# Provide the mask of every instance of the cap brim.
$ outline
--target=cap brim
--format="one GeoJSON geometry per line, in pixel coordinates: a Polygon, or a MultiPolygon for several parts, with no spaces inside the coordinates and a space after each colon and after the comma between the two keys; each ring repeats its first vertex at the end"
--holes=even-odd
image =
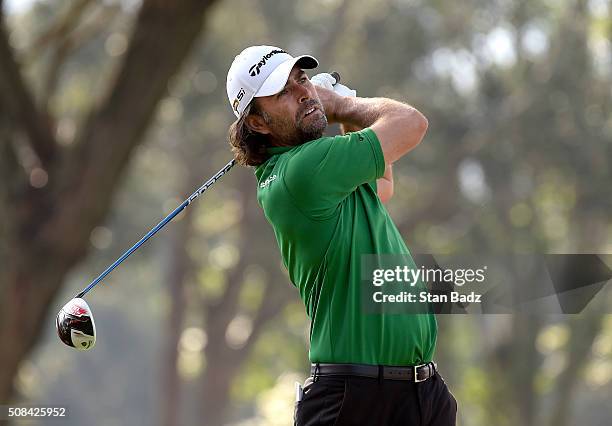
{"type": "Polygon", "coordinates": [[[279,65],[268,77],[254,96],[257,97],[271,96],[281,91],[285,85],[292,70],[296,65],[302,69],[312,69],[318,67],[318,61],[313,57],[309,55],[303,55],[288,60],[279,65]]]}

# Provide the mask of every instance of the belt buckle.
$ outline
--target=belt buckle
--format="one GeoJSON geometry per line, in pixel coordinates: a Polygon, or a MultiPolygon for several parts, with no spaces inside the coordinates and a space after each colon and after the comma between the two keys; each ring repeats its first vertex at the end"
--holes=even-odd
{"type": "Polygon", "coordinates": [[[427,380],[427,378],[425,378],[421,380],[418,379],[418,368],[422,367],[427,364],[424,364],[420,365],[416,365],[412,368],[414,368],[414,379],[415,383],[418,383],[423,382],[427,380]]]}

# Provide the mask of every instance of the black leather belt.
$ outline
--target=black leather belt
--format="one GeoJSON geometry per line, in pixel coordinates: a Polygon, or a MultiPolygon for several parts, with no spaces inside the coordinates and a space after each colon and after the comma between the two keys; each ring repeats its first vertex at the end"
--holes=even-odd
{"type": "Polygon", "coordinates": [[[332,376],[345,375],[376,378],[382,377],[384,379],[412,381],[418,383],[426,380],[435,374],[436,370],[436,365],[433,361],[425,364],[412,366],[380,366],[360,364],[325,364],[319,363],[315,364],[311,364],[311,375],[315,377],[320,376],[332,376]]]}

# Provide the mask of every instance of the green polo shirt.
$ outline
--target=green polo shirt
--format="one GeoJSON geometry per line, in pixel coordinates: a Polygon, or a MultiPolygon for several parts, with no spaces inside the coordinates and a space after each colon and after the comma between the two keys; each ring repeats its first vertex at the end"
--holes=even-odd
{"type": "Polygon", "coordinates": [[[368,128],[361,131],[333,137],[325,137],[294,147],[276,147],[268,150],[273,155],[255,170],[258,182],[257,197],[266,217],[273,227],[283,260],[291,280],[298,290],[311,320],[310,350],[309,354],[311,362],[332,363],[356,363],[378,365],[413,365],[431,361],[434,353],[437,331],[434,314],[411,314],[367,313],[361,306],[361,256],[365,254],[404,254],[412,261],[409,251],[396,227],[376,193],[376,179],[384,176],[385,164],[380,142],[373,130],[368,128]]]}

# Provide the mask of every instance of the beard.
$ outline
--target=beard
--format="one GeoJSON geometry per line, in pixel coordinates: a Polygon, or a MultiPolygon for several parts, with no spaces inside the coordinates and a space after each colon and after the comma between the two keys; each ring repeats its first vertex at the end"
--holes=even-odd
{"type": "Polygon", "coordinates": [[[264,113],[263,117],[267,125],[272,129],[276,144],[280,146],[296,146],[320,138],[325,130],[328,123],[322,104],[317,100],[312,99],[300,107],[293,118],[288,116],[280,117],[272,117],[264,113]],[[306,117],[305,115],[306,111],[314,107],[318,109],[306,117]]]}

